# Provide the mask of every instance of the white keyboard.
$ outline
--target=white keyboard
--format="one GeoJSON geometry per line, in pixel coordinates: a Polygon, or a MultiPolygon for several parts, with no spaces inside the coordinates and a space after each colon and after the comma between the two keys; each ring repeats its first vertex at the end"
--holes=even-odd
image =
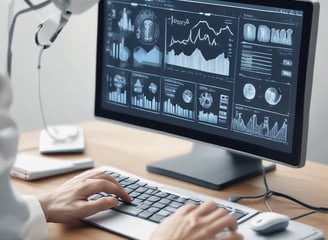
{"type": "MultiPolygon", "coordinates": [[[[116,178],[133,199],[131,203],[120,202],[119,206],[96,214],[82,220],[86,222],[107,230],[135,239],[149,239],[150,235],[159,223],[165,218],[171,215],[178,208],[185,204],[190,203],[198,205],[205,201],[214,201],[219,208],[225,208],[231,215],[235,217],[238,223],[242,223],[259,212],[255,209],[218,198],[194,192],[144,179],[124,171],[107,166],[104,166],[99,169],[116,178]]],[[[89,200],[95,200],[99,198],[109,196],[110,194],[102,192],[91,196],[90,195],[89,200]]]]}

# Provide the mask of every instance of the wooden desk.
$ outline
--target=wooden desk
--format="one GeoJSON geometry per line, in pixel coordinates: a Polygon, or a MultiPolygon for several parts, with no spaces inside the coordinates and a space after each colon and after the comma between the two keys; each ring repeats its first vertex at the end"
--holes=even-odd
{"type": "MultiPolygon", "coordinates": [[[[77,158],[83,156],[88,156],[94,159],[96,166],[104,165],[110,165],[155,181],[173,185],[225,199],[232,195],[251,195],[263,193],[264,189],[262,178],[259,176],[232,186],[220,191],[216,191],[155,174],[146,171],[146,164],[172,156],[188,152],[192,146],[190,142],[150,132],[106,122],[96,121],[80,123],[84,130],[86,145],[86,150],[84,154],[63,156],[67,158],[77,158]]],[[[328,166],[308,161],[305,167],[300,169],[294,169],[278,165],[277,170],[268,174],[268,182],[271,189],[291,195],[313,205],[328,207],[328,166]]],[[[57,224],[49,223],[51,239],[68,239],[72,240],[97,239],[125,239],[114,234],[81,223],[63,224],[57,224]]],[[[13,179],[14,184],[22,193],[38,195],[45,191],[49,191],[77,173],[77,172],[37,181],[29,182],[13,179]]],[[[273,211],[284,213],[292,217],[308,211],[302,207],[285,199],[274,197],[269,201],[273,211]]],[[[18,151],[38,154],[39,132],[22,133],[18,151]]],[[[323,213],[316,213],[298,220],[311,225],[322,230],[328,237],[328,215],[323,213]]],[[[262,200],[245,200],[240,203],[263,211],[267,210],[262,200]]]]}

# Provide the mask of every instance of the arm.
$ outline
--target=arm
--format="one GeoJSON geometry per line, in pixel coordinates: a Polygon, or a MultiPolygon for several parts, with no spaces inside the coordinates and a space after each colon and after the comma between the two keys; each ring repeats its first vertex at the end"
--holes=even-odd
{"type": "MultiPolygon", "coordinates": [[[[118,204],[118,200],[113,197],[105,197],[90,201],[87,200],[89,196],[104,191],[118,196],[125,201],[132,201],[129,196],[114,178],[102,172],[91,170],[78,175],[51,192],[47,192],[40,200],[41,205],[49,222],[72,222],[106,209],[112,208],[118,204]]],[[[216,235],[224,230],[225,235],[220,238],[228,240],[239,240],[243,237],[236,232],[237,228],[236,220],[226,211],[222,209],[217,209],[216,203],[209,202],[201,205],[202,206],[187,205],[181,208],[174,214],[161,223],[151,238],[155,240],[183,240],[214,239],[216,235]]]]}
{"type": "Polygon", "coordinates": [[[58,222],[67,223],[78,220],[96,213],[100,211],[108,209],[118,204],[118,200],[113,197],[106,197],[93,201],[87,201],[88,197],[99,192],[103,192],[112,193],[124,200],[128,202],[132,200],[130,197],[113,177],[101,172],[93,170],[89,170],[67,181],[57,188],[52,191],[50,191],[40,198],[40,202],[48,222],[58,222]]]}

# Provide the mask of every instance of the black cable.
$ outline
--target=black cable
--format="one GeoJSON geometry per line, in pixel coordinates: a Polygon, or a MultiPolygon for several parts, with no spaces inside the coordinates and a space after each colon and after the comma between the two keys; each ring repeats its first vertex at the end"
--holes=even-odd
{"type": "Polygon", "coordinates": [[[46,6],[52,2],[51,0],[47,0],[39,4],[34,5],[28,0],[24,0],[29,6],[28,8],[21,10],[15,14],[10,25],[9,33],[8,37],[8,41],[7,60],[7,70],[8,76],[11,76],[12,60],[12,54],[11,47],[12,49],[13,36],[16,22],[18,17],[22,14],[35,10],[42,8],[46,6]]]}
{"type": "Polygon", "coordinates": [[[264,199],[269,195],[269,191],[270,191],[267,183],[266,176],[266,172],[264,166],[262,169],[262,174],[265,188],[265,192],[262,194],[257,195],[243,196],[231,196],[227,199],[232,202],[237,202],[243,199],[251,199],[264,198],[264,199]]]}
{"type": "Polygon", "coordinates": [[[28,0],[24,0],[28,6],[29,5],[31,7],[33,7],[34,6],[32,2],[28,0]]]}
{"type": "Polygon", "coordinates": [[[292,220],[296,220],[303,217],[313,214],[319,212],[315,210],[313,210],[308,212],[307,212],[303,214],[290,218],[292,220]]]}
{"type": "Polygon", "coordinates": [[[317,206],[311,205],[300,200],[296,198],[286,194],[279,192],[274,191],[270,191],[274,197],[275,196],[282,197],[297,203],[302,206],[312,210],[314,210],[318,212],[328,212],[328,208],[324,207],[317,206]]]}
{"type": "Polygon", "coordinates": [[[318,212],[328,212],[328,208],[327,207],[323,207],[311,205],[289,195],[271,190],[270,189],[268,185],[266,176],[266,172],[264,168],[262,168],[262,174],[265,188],[265,192],[263,194],[247,196],[230,196],[228,200],[233,202],[237,202],[243,199],[249,199],[264,198],[265,201],[272,196],[275,196],[285,198],[302,206],[309,209],[314,210],[298,216],[291,218],[293,220],[318,212]]]}

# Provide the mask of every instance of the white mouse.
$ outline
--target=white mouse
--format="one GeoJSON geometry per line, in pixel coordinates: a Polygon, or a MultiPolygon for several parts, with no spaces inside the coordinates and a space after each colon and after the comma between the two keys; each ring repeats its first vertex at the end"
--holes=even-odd
{"type": "Polygon", "coordinates": [[[256,232],[262,235],[267,235],[283,231],[288,227],[289,221],[289,217],[285,215],[273,212],[262,212],[257,215],[251,219],[249,223],[249,227],[256,232]]]}

